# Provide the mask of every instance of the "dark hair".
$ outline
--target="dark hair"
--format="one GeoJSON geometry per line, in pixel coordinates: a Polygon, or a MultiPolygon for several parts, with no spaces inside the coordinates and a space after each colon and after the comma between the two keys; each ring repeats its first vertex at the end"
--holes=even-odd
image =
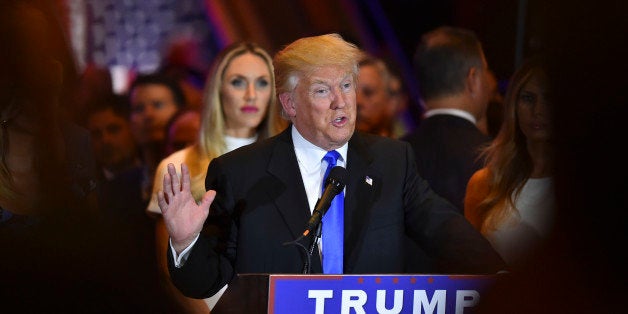
{"type": "Polygon", "coordinates": [[[93,99],[88,103],[87,117],[92,115],[106,110],[111,109],[114,114],[125,119],[128,119],[130,114],[130,107],[128,103],[128,98],[120,95],[114,94],[109,94],[93,99]]]}
{"type": "Polygon", "coordinates": [[[187,102],[183,91],[178,82],[170,77],[160,73],[153,73],[151,74],[141,74],[136,77],[129,89],[129,96],[133,91],[133,90],[139,86],[148,85],[161,85],[166,87],[172,92],[175,103],[178,108],[182,108],[186,106],[187,102]]]}
{"type": "Polygon", "coordinates": [[[466,76],[471,67],[483,67],[483,54],[481,44],[474,32],[466,29],[443,26],[424,34],[414,56],[415,69],[419,83],[419,89],[423,99],[429,99],[457,93],[463,90],[466,76]]]}

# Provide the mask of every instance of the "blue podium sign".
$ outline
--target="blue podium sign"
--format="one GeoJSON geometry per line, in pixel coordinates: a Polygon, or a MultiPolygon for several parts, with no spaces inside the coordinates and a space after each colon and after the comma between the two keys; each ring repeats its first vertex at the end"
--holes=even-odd
{"type": "Polygon", "coordinates": [[[454,314],[471,313],[480,300],[480,296],[495,280],[495,276],[467,275],[388,275],[269,275],[268,313],[317,313],[421,313],[454,314]]]}

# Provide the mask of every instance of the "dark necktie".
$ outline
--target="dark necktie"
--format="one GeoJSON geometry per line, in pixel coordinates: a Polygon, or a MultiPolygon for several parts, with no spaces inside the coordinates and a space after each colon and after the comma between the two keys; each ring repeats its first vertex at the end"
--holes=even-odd
{"type": "MultiPolygon", "coordinates": [[[[322,222],[322,246],[323,274],[343,274],[344,222],[344,193],[342,190],[332,201],[329,209],[323,217],[322,222]]],[[[336,164],[340,154],[335,150],[327,153],[323,158],[327,163],[327,168],[323,180],[323,190],[325,187],[325,182],[330,171],[336,164]]]]}

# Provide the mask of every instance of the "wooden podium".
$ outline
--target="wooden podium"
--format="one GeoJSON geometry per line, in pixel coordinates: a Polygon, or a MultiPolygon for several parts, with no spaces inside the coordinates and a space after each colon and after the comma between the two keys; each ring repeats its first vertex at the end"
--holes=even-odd
{"type": "Polygon", "coordinates": [[[305,275],[263,274],[240,274],[230,283],[228,288],[212,310],[211,314],[240,313],[340,313],[344,311],[362,313],[411,313],[423,310],[427,313],[443,313],[437,310],[444,308],[444,313],[472,313],[481,296],[496,280],[498,276],[476,275],[389,274],[347,275],[305,275]]]}
{"type": "Polygon", "coordinates": [[[229,284],[229,286],[211,311],[211,314],[216,314],[256,313],[267,313],[268,304],[269,274],[239,274],[229,284]]]}

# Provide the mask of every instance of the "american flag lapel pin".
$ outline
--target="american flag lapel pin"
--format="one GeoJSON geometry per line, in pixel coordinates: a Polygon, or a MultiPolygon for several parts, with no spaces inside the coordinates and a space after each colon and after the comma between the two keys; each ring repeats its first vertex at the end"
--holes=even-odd
{"type": "Polygon", "coordinates": [[[365,182],[370,185],[372,186],[373,182],[372,178],[368,176],[365,177],[365,182]]]}

